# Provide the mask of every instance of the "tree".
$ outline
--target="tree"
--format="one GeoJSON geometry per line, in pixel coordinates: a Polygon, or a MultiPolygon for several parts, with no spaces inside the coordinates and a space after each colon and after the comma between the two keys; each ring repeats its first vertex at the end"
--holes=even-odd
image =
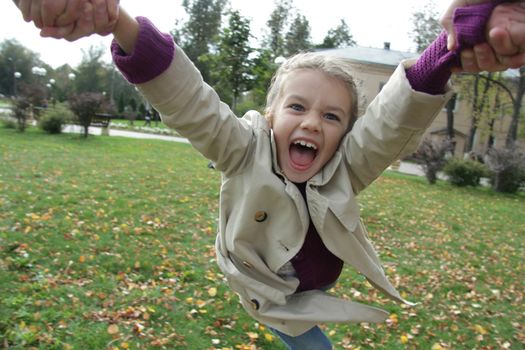
{"type": "Polygon", "coordinates": [[[105,65],[102,61],[102,57],[105,51],[105,48],[92,46],[83,52],[84,53],[83,58],[76,70],[76,77],[74,81],[75,89],[76,93],[91,92],[99,92],[106,91],[108,84],[108,71],[105,65]]]}
{"type": "Polygon", "coordinates": [[[52,97],[59,102],[67,101],[69,97],[74,93],[74,79],[77,75],[72,67],[67,64],[64,64],[56,69],[51,73],[55,82],[52,91],[52,97]]]}
{"type": "Polygon", "coordinates": [[[72,96],[69,101],[71,109],[77,118],[79,123],[84,129],[83,137],[87,137],[88,135],[89,127],[91,123],[93,116],[98,112],[99,112],[104,102],[104,97],[101,93],[89,92],[85,92],[77,95],[72,96]]]}
{"type": "Polygon", "coordinates": [[[512,102],[513,110],[512,114],[511,121],[507,135],[506,142],[506,147],[510,149],[514,146],[518,136],[518,127],[524,95],[525,95],[525,66],[522,66],[519,70],[519,77],[515,80],[516,88],[516,96],[510,95],[512,102]]]}
{"type": "Polygon", "coordinates": [[[287,32],[285,37],[286,47],[285,52],[287,56],[291,56],[297,53],[308,50],[312,48],[311,38],[311,34],[309,22],[306,17],[297,13],[287,32]]]}
{"type": "Polygon", "coordinates": [[[322,43],[317,46],[319,48],[340,48],[344,47],[355,46],[356,43],[351,34],[348,26],[344,19],[341,19],[340,24],[336,27],[329,30],[324,38],[322,43]]]}
{"type": "Polygon", "coordinates": [[[525,66],[516,71],[517,76],[512,76],[510,72],[505,79],[493,79],[491,76],[479,75],[479,77],[484,79],[504,90],[509,98],[512,109],[511,120],[506,138],[505,147],[509,149],[514,148],[518,135],[519,123],[525,90],[525,66]],[[515,93],[512,91],[515,90],[515,93]]]}
{"type": "Polygon", "coordinates": [[[27,124],[27,119],[36,114],[36,118],[42,109],[35,109],[35,107],[39,107],[43,105],[46,95],[45,89],[42,85],[36,84],[27,84],[23,83],[20,87],[19,92],[14,101],[14,115],[17,121],[17,130],[21,132],[25,131],[27,124]]]}
{"type": "Polygon", "coordinates": [[[417,151],[415,152],[414,157],[422,166],[426,177],[430,184],[435,184],[437,180],[437,174],[445,165],[447,161],[447,155],[453,152],[453,145],[449,139],[444,139],[439,141],[429,138],[425,138],[420,145],[417,151]]]}
{"type": "Polygon", "coordinates": [[[275,57],[284,56],[286,53],[284,32],[288,25],[289,12],[293,7],[292,0],[280,0],[275,2],[275,8],[270,15],[270,17],[266,23],[267,25],[268,31],[265,35],[263,41],[263,48],[270,50],[275,57]]]}
{"type": "Polygon", "coordinates": [[[485,157],[485,161],[492,174],[492,185],[494,190],[498,192],[514,193],[518,191],[523,184],[525,184],[525,154],[520,151],[515,145],[501,149],[491,148],[485,157]]]}
{"type": "MultiPolygon", "coordinates": [[[[490,86],[490,82],[488,79],[484,81],[483,91],[480,94],[480,74],[476,74],[474,77],[473,91],[472,102],[472,109],[471,124],[469,130],[467,141],[465,147],[465,153],[468,153],[472,151],[474,146],[474,141],[479,123],[486,106],[488,99],[488,94],[490,86]]],[[[488,78],[491,79],[492,73],[489,73],[488,78]]]]}
{"type": "Polygon", "coordinates": [[[278,67],[275,61],[275,57],[271,51],[267,49],[260,49],[254,60],[254,67],[252,72],[254,79],[251,91],[251,97],[253,100],[255,105],[261,108],[266,105],[266,97],[272,78],[278,67]]]}
{"type": "Polygon", "coordinates": [[[412,14],[413,31],[409,35],[415,42],[417,51],[421,52],[431,44],[438,36],[441,32],[442,28],[439,23],[439,14],[436,9],[434,2],[429,2],[422,9],[412,14]]]}
{"type": "Polygon", "coordinates": [[[216,38],[220,31],[222,16],[227,0],[183,0],[182,4],[189,17],[186,23],[183,24],[181,28],[177,28],[171,33],[188,56],[194,63],[200,71],[205,81],[209,82],[209,67],[206,66],[205,61],[199,61],[200,56],[210,54],[210,48],[216,44],[216,38]]]}
{"type": "Polygon", "coordinates": [[[242,17],[238,11],[232,11],[229,15],[228,27],[223,30],[219,38],[218,54],[208,56],[209,59],[213,61],[212,79],[214,83],[214,87],[221,93],[223,100],[227,94],[231,97],[231,108],[235,111],[241,93],[248,90],[252,81],[252,71],[253,67],[250,56],[253,51],[249,44],[250,34],[250,23],[248,19],[242,17]]]}
{"type": "Polygon", "coordinates": [[[38,54],[26,48],[16,40],[12,39],[13,40],[6,40],[0,43],[0,93],[6,95],[16,95],[16,86],[22,83],[31,84],[35,81],[35,77],[31,72],[32,67],[45,65],[40,59],[38,54]],[[15,78],[15,72],[20,72],[20,78],[15,78]]]}

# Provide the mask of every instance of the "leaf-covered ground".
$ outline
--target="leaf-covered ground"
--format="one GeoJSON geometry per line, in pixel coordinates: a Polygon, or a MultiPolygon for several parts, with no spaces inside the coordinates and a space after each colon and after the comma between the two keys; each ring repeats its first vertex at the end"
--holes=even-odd
{"type": "MultiPolygon", "coordinates": [[[[284,349],[269,331],[249,318],[239,305],[236,295],[229,290],[216,266],[213,247],[215,235],[220,174],[207,168],[208,162],[187,145],[167,142],[91,136],[87,141],[71,135],[50,136],[31,129],[25,135],[0,128],[0,348],[13,349],[284,349]]],[[[332,293],[385,308],[392,313],[389,322],[379,325],[331,324],[324,327],[338,349],[523,349],[525,342],[524,273],[525,195],[498,195],[487,189],[457,189],[443,182],[431,187],[423,179],[387,173],[361,195],[362,213],[372,239],[378,248],[388,274],[407,299],[421,303],[415,307],[404,307],[386,299],[348,267],[332,293]]]]}

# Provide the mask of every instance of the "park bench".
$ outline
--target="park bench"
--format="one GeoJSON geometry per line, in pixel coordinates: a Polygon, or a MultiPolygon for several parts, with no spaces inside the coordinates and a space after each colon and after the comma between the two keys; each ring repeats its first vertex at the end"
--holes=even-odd
{"type": "Polygon", "coordinates": [[[96,113],[92,118],[90,126],[101,127],[108,127],[112,118],[116,118],[118,117],[110,114],[102,113],[96,113]]]}

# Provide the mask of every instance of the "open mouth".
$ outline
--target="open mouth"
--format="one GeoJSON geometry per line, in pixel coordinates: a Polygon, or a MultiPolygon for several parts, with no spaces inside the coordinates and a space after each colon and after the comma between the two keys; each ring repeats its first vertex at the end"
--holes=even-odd
{"type": "Polygon", "coordinates": [[[304,170],[310,167],[314,161],[317,155],[317,146],[310,142],[303,140],[297,140],[292,142],[289,149],[290,158],[292,166],[298,170],[304,170]]]}

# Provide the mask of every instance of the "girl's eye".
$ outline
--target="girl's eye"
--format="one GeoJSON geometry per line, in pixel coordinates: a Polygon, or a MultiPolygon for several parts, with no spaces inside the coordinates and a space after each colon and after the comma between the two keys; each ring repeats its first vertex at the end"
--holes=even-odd
{"type": "Polygon", "coordinates": [[[298,104],[292,104],[288,107],[296,111],[303,111],[304,109],[304,107],[302,105],[298,104]]]}
{"type": "Polygon", "coordinates": [[[341,119],[338,116],[332,113],[327,113],[326,115],[325,113],[325,118],[329,120],[339,121],[341,119]]]}

